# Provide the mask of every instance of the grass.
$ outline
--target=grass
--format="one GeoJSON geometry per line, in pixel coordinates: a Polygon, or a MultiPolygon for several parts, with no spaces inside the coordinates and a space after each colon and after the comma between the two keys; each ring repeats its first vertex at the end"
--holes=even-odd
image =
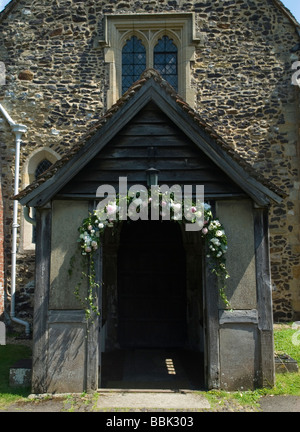
{"type": "MultiPolygon", "coordinates": [[[[227,400],[235,401],[235,402],[244,406],[250,406],[257,409],[259,406],[258,402],[262,396],[291,395],[300,396],[300,371],[297,373],[280,373],[276,374],[275,386],[271,388],[266,388],[249,391],[228,392],[222,391],[210,391],[206,393],[210,401],[212,406],[225,404],[227,400]]],[[[292,322],[291,324],[276,325],[274,331],[274,349],[276,353],[280,354],[284,353],[287,354],[297,361],[297,362],[300,369],[300,328],[297,329],[293,328],[292,322]]]]}
{"type": "MultiPolygon", "coordinates": [[[[273,395],[295,395],[300,396],[300,372],[296,373],[284,373],[276,374],[276,385],[272,388],[265,388],[252,391],[224,392],[226,391],[213,391],[203,392],[203,394],[209,401],[212,407],[225,405],[229,401],[237,404],[255,409],[259,407],[258,401],[262,396],[273,395]]],[[[31,352],[30,348],[20,345],[6,345],[0,347],[0,409],[18,401],[25,400],[30,393],[30,389],[15,389],[9,386],[9,369],[17,360],[31,357],[31,352]]],[[[275,352],[288,354],[300,364],[300,328],[296,329],[290,324],[276,325],[274,331],[274,344],[275,352]]],[[[66,407],[69,412],[75,409],[74,401],[66,396],[66,407]]]]}
{"type": "Polygon", "coordinates": [[[276,328],[274,331],[274,344],[275,352],[280,353],[286,353],[292,357],[300,366],[300,327],[297,329],[293,328],[290,324],[288,329],[284,324],[280,329],[276,328]]]}
{"type": "Polygon", "coordinates": [[[32,357],[31,356],[31,350],[29,347],[21,345],[1,345],[0,348],[0,407],[13,403],[23,398],[26,398],[30,393],[30,388],[13,388],[9,386],[9,368],[15,364],[18,360],[32,357]]]}

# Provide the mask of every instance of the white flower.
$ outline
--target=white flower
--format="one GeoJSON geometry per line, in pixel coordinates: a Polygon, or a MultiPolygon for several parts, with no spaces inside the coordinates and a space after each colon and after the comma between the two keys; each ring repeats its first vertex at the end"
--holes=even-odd
{"type": "Polygon", "coordinates": [[[96,249],[97,251],[98,245],[96,241],[92,241],[91,245],[95,251],[96,249]]]}
{"type": "Polygon", "coordinates": [[[220,246],[221,244],[219,240],[220,239],[214,238],[213,237],[210,241],[216,246],[220,246]]]}
{"type": "Polygon", "coordinates": [[[172,209],[173,207],[174,212],[178,212],[181,211],[181,207],[182,207],[180,203],[173,203],[172,205],[171,203],[172,209]]]}
{"type": "Polygon", "coordinates": [[[181,220],[181,215],[180,214],[178,215],[174,214],[172,217],[172,219],[176,221],[177,220],[181,220]]]}
{"type": "Polygon", "coordinates": [[[104,228],[104,224],[103,223],[99,223],[98,226],[99,230],[100,229],[104,228]]]}
{"type": "Polygon", "coordinates": [[[210,210],[211,208],[211,206],[209,204],[205,203],[204,204],[204,209],[206,210],[210,210]]]}
{"type": "Polygon", "coordinates": [[[85,236],[84,239],[85,244],[88,246],[89,246],[91,242],[91,238],[89,236],[85,236]]]}
{"type": "Polygon", "coordinates": [[[109,204],[106,206],[107,212],[110,215],[114,214],[115,212],[116,214],[117,208],[116,203],[112,203],[114,204],[109,204]]]}
{"type": "Polygon", "coordinates": [[[220,230],[217,230],[215,234],[217,237],[220,237],[224,235],[225,234],[224,231],[220,230]]]}
{"type": "Polygon", "coordinates": [[[221,226],[220,222],[217,220],[213,221],[212,221],[209,226],[208,229],[211,230],[218,228],[221,226]]]}

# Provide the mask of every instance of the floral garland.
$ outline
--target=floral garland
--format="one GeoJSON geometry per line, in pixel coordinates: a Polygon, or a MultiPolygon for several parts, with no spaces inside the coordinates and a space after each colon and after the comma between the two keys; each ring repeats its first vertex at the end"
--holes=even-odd
{"type": "MultiPolygon", "coordinates": [[[[200,232],[201,236],[206,242],[209,251],[207,256],[210,260],[212,264],[212,272],[216,274],[221,283],[220,295],[227,308],[230,306],[225,293],[225,282],[229,277],[226,267],[225,255],[227,250],[227,239],[224,228],[218,219],[214,219],[210,204],[204,203],[200,209],[193,205],[188,208],[185,207],[188,218],[183,215],[179,217],[179,213],[184,208],[184,204],[175,202],[172,195],[167,197],[165,194],[159,193],[159,212],[161,216],[166,216],[166,208],[168,208],[170,220],[182,223],[199,223],[199,218],[203,215],[200,232]]],[[[95,305],[91,294],[96,287],[93,256],[99,247],[101,242],[102,236],[106,228],[113,228],[120,220],[118,212],[120,205],[120,200],[117,196],[115,200],[111,201],[100,211],[96,209],[84,220],[79,228],[79,235],[78,242],[80,243],[81,255],[86,256],[89,260],[90,271],[89,278],[90,291],[85,300],[89,305],[86,311],[87,316],[91,316],[91,311],[95,311],[95,305]]],[[[127,207],[133,202],[138,213],[144,202],[139,198],[134,198],[127,196],[126,201],[127,207]]],[[[151,205],[152,198],[148,198],[148,206],[151,205]]],[[[78,289],[75,294],[78,296],[78,289]]]]}

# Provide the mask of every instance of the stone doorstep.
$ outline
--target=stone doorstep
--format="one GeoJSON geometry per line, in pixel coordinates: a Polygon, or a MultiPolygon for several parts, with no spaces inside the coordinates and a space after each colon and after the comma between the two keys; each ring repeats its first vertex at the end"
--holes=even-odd
{"type": "Polygon", "coordinates": [[[275,372],[278,373],[294,372],[298,372],[298,365],[296,361],[288,355],[286,354],[277,354],[279,355],[275,355],[275,372]]]}
{"type": "Polygon", "coordinates": [[[138,409],[136,408],[161,409],[172,409],[189,410],[210,409],[211,407],[209,402],[204,395],[191,392],[187,393],[183,392],[167,392],[161,393],[140,391],[139,393],[123,392],[119,393],[103,393],[99,392],[99,396],[97,400],[97,408],[106,410],[113,408],[131,408],[138,409]]]}
{"type": "Polygon", "coordinates": [[[27,387],[31,386],[32,366],[32,360],[30,359],[21,359],[12,366],[9,371],[9,385],[12,387],[27,387]]]}

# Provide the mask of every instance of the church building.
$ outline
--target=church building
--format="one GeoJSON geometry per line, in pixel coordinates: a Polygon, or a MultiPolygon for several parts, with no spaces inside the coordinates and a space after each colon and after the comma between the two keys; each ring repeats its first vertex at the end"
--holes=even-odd
{"type": "Polygon", "coordinates": [[[299,85],[300,25],[279,0],[128,1],[12,0],[0,15],[0,173],[0,320],[33,338],[32,392],[42,393],[95,391],[100,388],[251,389],[274,384],[273,323],[300,319],[299,170],[299,85]],[[177,209],[185,209],[184,218],[175,217],[177,209]],[[105,220],[99,209],[106,199],[105,220]],[[153,191],[160,189],[157,209],[153,191]],[[174,200],[179,190],[183,201],[174,200]],[[204,195],[195,201],[199,189],[204,195]],[[188,194],[189,206],[183,203],[188,194]]]}

